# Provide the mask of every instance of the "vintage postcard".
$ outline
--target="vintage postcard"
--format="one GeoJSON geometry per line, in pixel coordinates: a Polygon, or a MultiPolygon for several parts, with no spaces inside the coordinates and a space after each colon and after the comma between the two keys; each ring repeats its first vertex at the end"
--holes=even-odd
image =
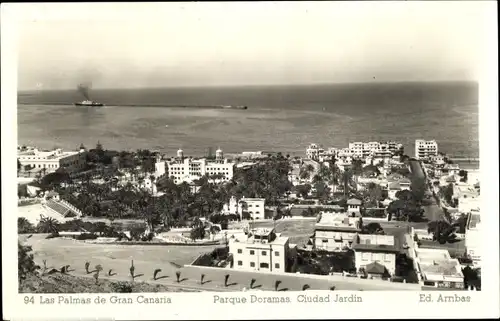
{"type": "Polygon", "coordinates": [[[376,2],[334,2],[234,2],[2,4],[2,230],[4,319],[255,319],[450,318],[499,317],[498,202],[498,104],[496,1],[376,2]]]}

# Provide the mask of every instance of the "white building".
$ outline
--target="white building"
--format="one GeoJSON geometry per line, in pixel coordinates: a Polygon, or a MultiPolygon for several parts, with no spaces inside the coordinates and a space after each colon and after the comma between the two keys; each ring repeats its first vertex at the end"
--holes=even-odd
{"type": "Polygon", "coordinates": [[[418,139],[415,142],[415,158],[418,159],[428,159],[433,156],[437,156],[438,154],[438,145],[436,141],[434,140],[427,141],[418,139]]]}
{"type": "Polygon", "coordinates": [[[318,160],[319,155],[324,153],[325,152],[323,148],[320,146],[316,144],[313,143],[309,145],[306,150],[306,154],[307,158],[314,160],[318,160]]]}
{"type": "Polygon", "coordinates": [[[26,168],[45,169],[45,173],[53,172],[60,168],[64,168],[66,171],[71,172],[78,171],[84,169],[86,165],[86,160],[87,154],[85,150],[75,151],[67,151],[65,152],[61,149],[57,149],[50,151],[42,151],[35,148],[34,149],[24,150],[19,150],[17,156],[22,167],[26,168]]]}
{"type": "Polygon", "coordinates": [[[316,223],[313,243],[315,248],[328,251],[340,251],[351,247],[354,237],[361,231],[359,217],[350,217],[345,213],[321,213],[321,217],[320,221],[316,223]]]}
{"type": "Polygon", "coordinates": [[[248,212],[252,219],[256,220],[265,218],[265,198],[243,198],[237,201],[235,197],[231,197],[229,203],[224,205],[223,210],[223,214],[234,214],[239,215],[241,218],[244,211],[248,212]]]}
{"type": "Polygon", "coordinates": [[[164,161],[162,161],[162,157],[159,155],[156,156],[155,169],[155,175],[156,177],[160,177],[166,175],[167,173],[167,169],[166,162],[164,161]]]}
{"type": "Polygon", "coordinates": [[[360,216],[361,207],[363,204],[364,203],[360,200],[355,198],[352,198],[347,201],[347,205],[348,209],[347,208],[348,214],[349,214],[353,216],[360,216]]]}
{"type": "Polygon", "coordinates": [[[439,249],[419,248],[416,243],[412,255],[414,259],[414,263],[420,280],[423,285],[441,288],[451,288],[464,289],[464,281],[460,263],[457,259],[452,259],[448,251],[448,250],[439,249]]]}
{"type": "Polygon", "coordinates": [[[243,237],[229,238],[229,252],[233,255],[234,269],[254,271],[277,272],[286,272],[287,257],[289,253],[289,241],[288,237],[283,237],[273,229],[252,229],[243,237]]]}
{"type": "Polygon", "coordinates": [[[471,214],[469,216],[465,236],[465,243],[467,254],[472,260],[474,264],[479,266],[481,265],[482,243],[481,239],[482,235],[480,216],[479,214],[471,214]]]}
{"type": "MultiPolygon", "coordinates": [[[[200,178],[205,175],[216,175],[220,177],[214,180],[217,182],[226,182],[232,179],[234,171],[234,163],[230,162],[224,158],[222,150],[218,149],[216,152],[216,160],[185,158],[182,150],[177,150],[177,157],[172,161],[166,162],[166,170],[168,177],[172,178],[177,185],[183,182],[191,182],[200,178]]],[[[157,169],[161,172],[162,169],[160,165],[157,165],[157,169]]]]}
{"type": "Polygon", "coordinates": [[[355,252],[355,264],[358,271],[362,268],[370,275],[394,275],[396,267],[396,256],[399,252],[399,250],[395,245],[395,239],[393,235],[374,235],[360,234],[356,236],[355,241],[352,246],[355,252]]]}

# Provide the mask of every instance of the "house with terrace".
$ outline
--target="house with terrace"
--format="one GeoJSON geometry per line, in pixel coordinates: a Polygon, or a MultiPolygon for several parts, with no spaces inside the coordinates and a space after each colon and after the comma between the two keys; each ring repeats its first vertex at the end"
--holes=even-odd
{"type": "Polygon", "coordinates": [[[360,234],[355,237],[352,247],[355,253],[355,261],[356,269],[362,273],[364,273],[369,277],[380,278],[389,277],[395,274],[396,266],[396,256],[399,252],[398,244],[396,244],[397,240],[393,235],[374,235],[360,234]]]}

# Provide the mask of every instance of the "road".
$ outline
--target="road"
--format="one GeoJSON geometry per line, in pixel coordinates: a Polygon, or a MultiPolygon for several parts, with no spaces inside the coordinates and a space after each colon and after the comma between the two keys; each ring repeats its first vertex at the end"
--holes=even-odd
{"type": "MultiPolygon", "coordinates": [[[[429,221],[440,220],[445,219],[444,211],[442,209],[437,203],[435,199],[430,197],[431,205],[422,206],[425,212],[425,216],[429,221]]],[[[414,175],[418,178],[426,179],[426,184],[425,184],[428,193],[432,194],[429,188],[426,175],[424,170],[420,162],[416,161],[411,161],[410,165],[412,170],[412,175],[414,175]]]]}

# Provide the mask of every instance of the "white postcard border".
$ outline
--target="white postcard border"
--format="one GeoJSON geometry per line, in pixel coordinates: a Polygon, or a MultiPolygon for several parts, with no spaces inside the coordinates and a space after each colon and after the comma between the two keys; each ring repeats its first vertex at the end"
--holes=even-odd
{"type": "MultiPolygon", "coordinates": [[[[35,4],[2,4],[1,28],[2,80],[1,95],[2,109],[2,221],[3,303],[6,319],[68,319],[72,318],[127,319],[217,319],[330,318],[399,318],[403,317],[442,318],[498,317],[499,287],[498,235],[499,231],[498,207],[498,92],[497,11],[495,2],[482,2],[488,12],[484,32],[487,37],[483,73],[480,83],[480,146],[482,198],[485,215],[482,219],[484,228],[483,242],[485,251],[482,272],[484,279],[482,292],[452,292],[448,291],[416,292],[395,291],[373,292],[352,292],[363,299],[363,303],[315,304],[311,303],[273,304],[213,304],[214,294],[236,297],[251,297],[251,293],[236,292],[232,293],[175,293],[139,294],[127,295],[135,300],[140,295],[151,297],[172,297],[172,304],[147,304],[93,304],[89,305],[71,304],[24,304],[25,297],[31,295],[40,300],[40,296],[56,298],[60,295],[17,294],[17,272],[14,264],[17,260],[15,245],[17,236],[16,225],[16,190],[11,183],[16,181],[15,162],[17,127],[17,71],[16,26],[13,20],[14,14],[22,6],[29,19],[39,19],[49,15],[56,16],[62,12],[81,10],[62,6],[55,11],[48,11],[49,4],[43,4],[44,12],[35,4]],[[471,296],[471,303],[420,303],[420,294],[430,294],[436,298],[440,294],[449,295],[455,294],[471,296]]],[[[98,297],[108,298],[112,296],[127,297],[123,294],[73,294],[79,298],[88,297],[94,300],[98,297]]],[[[258,296],[279,296],[292,298],[305,293],[291,292],[283,293],[261,292],[258,296]]],[[[113,4],[104,4],[96,16],[103,18],[117,7],[113,4]]],[[[307,295],[346,295],[351,293],[342,291],[325,292],[319,291],[307,291],[307,295]]],[[[88,3],[85,9],[91,9],[88,3]]]]}

